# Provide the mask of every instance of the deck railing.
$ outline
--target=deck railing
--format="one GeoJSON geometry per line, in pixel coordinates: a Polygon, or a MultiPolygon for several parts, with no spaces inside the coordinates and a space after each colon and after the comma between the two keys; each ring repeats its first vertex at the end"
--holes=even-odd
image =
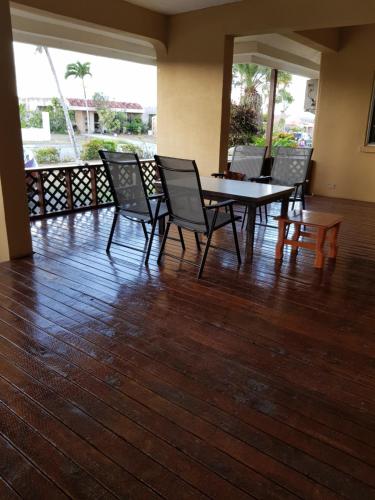
{"type": "MultiPolygon", "coordinates": [[[[25,170],[29,213],[30,218],[42,218],[48,216],[107,206],[114,204],[106,172],[104,166],[100,163],[94,164],[40,167],[25,170]]],[[[146,184],[149,194],[154,193],[154,182],[156,170],[156,165],[154,159],[140,161],[145,174],[146,184]]]]}

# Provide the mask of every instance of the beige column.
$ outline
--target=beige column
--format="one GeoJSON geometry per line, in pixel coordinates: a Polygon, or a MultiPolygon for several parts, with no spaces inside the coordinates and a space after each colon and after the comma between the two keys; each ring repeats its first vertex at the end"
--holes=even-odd
{"type": "Polygon", "coordinates": [[[1,70],[0,87],[0,107],[1,111],[0,130],[0,149],[1,153],[0,170],[0,262],[28,255],[32,252],[26,195],[26,189],[19,115],[12,41],[11,23],[8,0],[1,0],[0,5],[0,66],[1,70]]]}
{"type": "Polygon", "coordinates": [[[220,34],[215,30],[211,33],[209,27],[196,29],[189,23],[185,23],[183,16],[176,16],[171,20],[169,41],[167,54],[161,55],[158,60],[158,123],[157,138],[159,154],[196,160],[201,173],[206,175],[224,168],[227,162],[228,138],[230,111],[230,99],[233,53],[233,37],[220,34]]]}

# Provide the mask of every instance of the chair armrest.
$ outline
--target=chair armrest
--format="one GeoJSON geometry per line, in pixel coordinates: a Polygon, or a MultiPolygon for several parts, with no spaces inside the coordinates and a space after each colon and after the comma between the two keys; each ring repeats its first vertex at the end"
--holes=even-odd
{"type": "Polygon", "coordinates": [[[152,200],[155,199],[161,198],[165,198],[165,194],[163,193],[158,193],[160,194],[155,194],[148,196],[148,199],[152,200]]]}
{"type": "Polygon", "coordinates": [[[208,210],[215,209],[220,209],[218,208],[229,206],[234,204],[235,202],[235,200],[226,200],[221,202],[220,202],[210,205],[205,206],[204,209],[208,210]]]}
{"type": "Polygon", "coordinates": [[[261,183],[267,183],[271,181],[272,180],[272,176],[258,176],[260,177],[255,177],[250,179],[250,181],[261,183]]]}
{"type": "Polygon", "coordinates": [[[216,178],[223,178],[225,174],[224,172],[219,172],[221,173],[213,173],[210,175],[216,178]]]}

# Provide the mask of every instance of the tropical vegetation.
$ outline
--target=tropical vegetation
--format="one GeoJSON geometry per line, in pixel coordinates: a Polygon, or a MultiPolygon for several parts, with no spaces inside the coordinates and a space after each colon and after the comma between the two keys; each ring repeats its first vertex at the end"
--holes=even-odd
{"type": "Polygon", "coordinates": [[[92,76],[90,69],[90,62],[82,63],[78,61],[76,63],[72,63],[68,64],[66,70],[65,75],[65,79],[72,77],[81,79],[86,109],[86,122],[87,132],[89,132],[89,114],[87,96],[86,88],[85,83],[85,77],[92,76]]]}

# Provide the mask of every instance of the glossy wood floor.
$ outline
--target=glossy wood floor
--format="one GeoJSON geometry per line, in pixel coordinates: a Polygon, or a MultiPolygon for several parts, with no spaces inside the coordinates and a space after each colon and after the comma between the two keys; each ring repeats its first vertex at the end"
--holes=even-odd
{"type": "MultiPolygon", "coordinates": [[[[375,205],[319,198],[308,201],[308,208],[338,212],[344,216],[337,264],[327,263],[323,272],[312,268],[313,254],[302,250],[296,260],[287,252],[282,266],[274,263],[275,229],[258,227],[254,262],[237,269],[235,255],[214,249],[210,254],[203,280],[196,282],[196,267],[166,258],[160,268],[156,265],[157,239],[148,269],[144,266],[142,253],[115,246],[109,259],[104,250],[112,216],[111,208],[33,222],[34,257],[0,265],[0,498],[150,498],[163,497],[178,500],[186,498],[281,498],[328,499],[342,497],[361,500],[375,498],[375,362],[375,205]]],[[[143,248],[142,228],[123,220],[117,238],[143,248]]],[[[215,244],[232,248],[231,231],[217,231],[215,244]]],[[[186,259],[197,259],[193,237],[186,233],[186,259]]],[[[180,255],[179,242],[169,241],[167,251],[180,255]]]]}

